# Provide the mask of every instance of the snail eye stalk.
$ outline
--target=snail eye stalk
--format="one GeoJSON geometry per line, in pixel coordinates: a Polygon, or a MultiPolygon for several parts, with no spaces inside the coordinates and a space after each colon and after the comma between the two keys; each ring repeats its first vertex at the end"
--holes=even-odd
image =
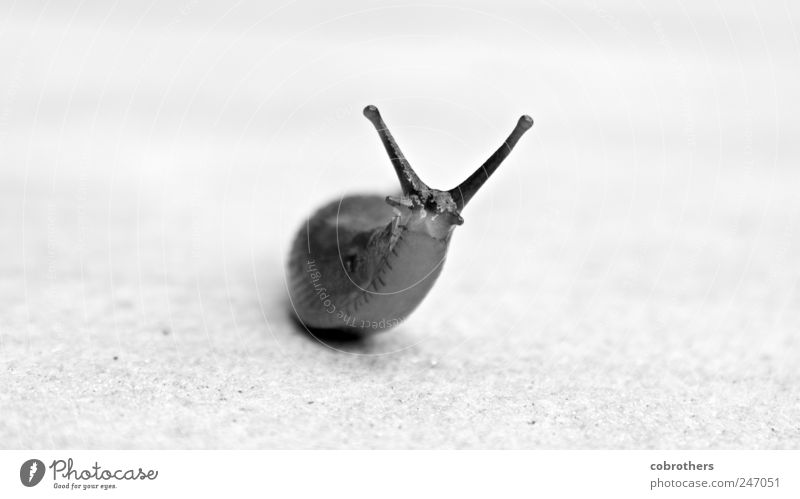
{"type": "Polygon", "coordinates": [[[373,125],[377,131],[388,154],[393,165],[401,185],[404,195],[417,194],[423,194],[431,189],[420,179],[404,156],[391,133],[388,129],[380,114],[378,109],[374,105],[370,105],[364,108],[363,114],[373,125]]]}
{"type": "Polygon", "coordinates": [[[470,200],[506,158],[510,153],[524,133],[533,126],[533,119],[527,115],[523,115],[518,121],[514,129],[506,140],[477,170],[458,186],[448,191],[457,205],[459,211],[463,209],[470,200]]]}

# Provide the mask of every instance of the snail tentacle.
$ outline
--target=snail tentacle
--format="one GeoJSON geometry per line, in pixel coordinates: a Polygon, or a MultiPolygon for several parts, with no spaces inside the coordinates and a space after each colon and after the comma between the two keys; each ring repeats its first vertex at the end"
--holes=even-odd
{"type": "Polygon", "coordinates": [[[469,201],[506,158],[510,153],[524,133],[533,126],[533,119],[527,115],[523,115],[519,119],[514,129],[504,143],[471,175],[458,186],[448,191],[457,205],[459,211],[463,209],[469,201]]]}
{"type": "Polygon", "coordinates": [[[407,160],[400,149],[391,133],[383,120],[377,107],[373,105],[369,105],[364,108],[363,113],[366,118],[372,123],[378,133],[394,167],[401,185],[404,195],[418,194],[425,192],[431,189],[420,179],[407,160]]]}

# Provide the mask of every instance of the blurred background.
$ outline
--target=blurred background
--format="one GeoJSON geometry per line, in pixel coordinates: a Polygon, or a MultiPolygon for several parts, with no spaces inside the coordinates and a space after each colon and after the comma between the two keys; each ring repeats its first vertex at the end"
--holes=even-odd
{"type": "Polygon", "coordinates": [[[655,5],[636,2],[404,2],[38,1],[0,3],[0,386],[0,445],[4,448],[476,447],[507,448],[797,448],[800,443],[800,264],[799,140],[800,7],[790,2],[708,1],[655,5]],[[408,159],[427,183],[442,189],[456,186],[500,145],[522,113],[533,116],[536,125],[464,212],[465,224],[457,229],[443,274],[430,296],[402,327],[359,343],[323,344],[296,331],[288,312],[283,268],[290,241],[305,217],[322,204],[352,192],[390,193],[398,182],[377,136],[360,112],[366,104],[377,104],[408,159]]]}

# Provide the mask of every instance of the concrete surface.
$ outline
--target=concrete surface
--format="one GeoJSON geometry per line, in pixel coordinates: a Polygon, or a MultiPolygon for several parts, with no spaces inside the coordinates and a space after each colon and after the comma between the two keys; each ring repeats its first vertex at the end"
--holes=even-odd
{"type": "Polygon", "coordinates": [[[280,6],[196,2],[154,5],[27,2],[4,7],[0,34],[0,241],[0,448],[800,448],[800,212],[798,159],[796,6],[698,5],[656,12],[620,3],[378,7],[357,1],[335,7],[298,2],[280,6]],[[345,192],[388,192],[396,187],[391,167],[361,107],[376,103],[406,154],[429,185],[447,188],[459,182],[491,153],[522,113],[532,114],[537,124],[465,212],[440,281],[421,308],[401,328],[360,342],[320,342],[299,332],[288,316],[283,267],[290,239],[305,214],[345,192]]]}

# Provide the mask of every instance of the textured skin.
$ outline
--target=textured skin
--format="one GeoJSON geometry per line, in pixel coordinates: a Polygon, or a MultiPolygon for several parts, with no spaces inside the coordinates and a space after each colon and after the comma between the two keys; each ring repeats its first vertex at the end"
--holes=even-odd
{"type": "Polygon", "coordinates": [[[292,245],[288,266],[290,298],[297,317],[308,328],[341,330],[364,333],[380,331],[400,324],[419,304],[431,288],[441,272],[451,233],[447,225],[442,232],[431,231],[431,221],[420,222],[420,212],[403,208],[395,211],[381,196],[351,196],[331,203],[318,210],[299,230],[292,245]]]}

